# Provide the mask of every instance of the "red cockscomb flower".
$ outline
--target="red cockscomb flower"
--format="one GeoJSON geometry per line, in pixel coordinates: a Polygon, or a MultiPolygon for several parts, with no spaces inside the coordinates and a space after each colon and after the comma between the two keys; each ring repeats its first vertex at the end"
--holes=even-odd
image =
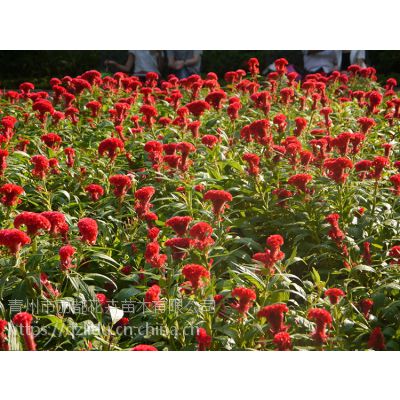
{"type": "Polygon", "coordinates": [[[0,149],[0,176],[3,176],[5,171],[7,167],[7,158],[9,154],[7,150],[3,149],[0,149]]]}
{"type": "Polygon", "coordinates": [[[373,300],[369,298],[363,298],[359,303],[359,307],[365,318],[368,318],[370,314],[370,310],[371,311],[374,304],[373,300]]]}
{"type": "Polygon", "coordinates": [[[212,202],[213,206],[213,213],[218,216],[219,215],[223,212],[226,207],[226,203],[232,201],[232,195],[228,192],[221,190],[208,190],[204,195],[204,200],[209,200],[212,202]]]}
{"type": "Polygon", "coordinates": [[[244,315],[248,312],[248,310],[252,307],[253,303],[256,299],[256,293],[251,289],[243,287],[237,287],[232,290],[232,296],[239,299],[238,303],[231,305],[237,310],[244,315]]]}
{"type": "Polygon", "coordinates": [[[22,231],[18,229],[2,229],[0,232],[0,245],[8,247],[9,251],[13,254],[17,254],[21,248],[23,246],[31,242],[29,236],[22,231]]]}
{"type": "Polygon", "coordinates": [[[218,137],[217,137],[213,135],[204,135],[201,139],[202,144],[210,148],[212,148],[217,144],[219,140],[218,137]]]}
{"type": "Polygon", "coordinates": [[[189,282],[192,289],[195,290],[203,286],[204,284],[204,280],[208,280],[210,276],[210,274],[208,270],[204,267],[200,265],[196,264],[188,264],[183,267],[182,272],[182,273],[187,281],[189,282]]]}
{"type": "Polygon", "coordinates": [[[26,348],[29,351],[36,351],[36,345],[35,340],[33,334],[31,325],[33,317],[32,315],[26,312],[20,312],[13,317],[13,324],[21,328],[26,348]]]}
{"type": "Polygon", "coordinates": [[[204,114],[205,111],[210,109],[210,104],[203,100],[197,100],[186,104],[186,106],[190,112],[192,114],[197,117],[199,117],[204,114]]]}
{"type": "Polygon", "coordinates": [[[34,167],[32,171],[32,175],[41,179],[45,179],[47,173],[50,167],[49,162],[49,161],[45,156],[41,155],[34,155],[30,160],[34,167]]]}
{"type": "Polygon", "coordinates": [[[160,247],[158,243],[159,242],[154,241],[152,242],[147,244],[144,256],[147,263],[151,264],[152,267],[161,270],[163,269],[165,264],[167,260],[167,256],[163,254],[160,254],[160,247]]]}
{"type": "Polygon", "coordinates": [[[96,241],[98,233],[98,228],[97,223],[94,219],[88,218],[83,218],[78,221],[78,228],[81,235],[81,240],[85,243],[89,244],[90,245],[94,245],[96,241]]]}
{"type": "Polygon", "coordinates": [[[198,350],[200,351],[204,351],[211,347],[211,344],[212,340],[211,336],[207,334],[207,331],[203,328],[198,328],[196,336],[196,340],[198,344],[198,350]]]}
{"type": "Polygon", "coordinates": [[[335,159],[329,159],[325,160],[323,165],[327,170],[327,176],[331,179],[338,183],[344,183],[349,175],[345,171],[353,167],[353,164],[351,160],[345,157],[340,157],[335,159]]]}
{"type": "Polygon", "coordinates": [[[64,245],[66,246],[61,247],[59,251],[60,261],[60,266],[63,271],[73,268],[77,267],[76,266],[72,264],[72,258],[76,251],[76,250],[73,246],[69,245],[64,245]]]}
{"type": "Polygon", "coordinates": [[[69,168],[71,168],[74,166],[75,158],[74,160],[75,155],[75,151],[73,148],[69,147],[68,147],[64,149],[64,153],[67,157],[67,161],[66,163],[69,168]]]}
{"type": "Polygon", "coordinates": [[[101,185],[95,184],[90,184],[85,187],[85,191],[90,194],[92,201],[98,201],[100,197],[104,195],[104,190],[101,185]]]}
{"type": "Polygon", "coordinates": [[[283,237],[280,235],[272,235],[267,238],[266,243],[269,248],[266,248],[264,253],[257,253],[252,256],[253,260],[259,261],[264,264],[265,268],[268,268],[271,275],[273,275],[275,271],[275,264],[279,261],[283,259],[285,255],[280,249],[280,248],[284,243],[283,237]]]}
{"type": "Polygon", "coordinates": [[[325,291],[325,296],[329,297],[330,303],[333,305],[337,304],[339,301],[341,297],[345,296],[345,294],[341,289],[337,288],[330,288],[325,291]]]}
{"type": "Polygon", "coordinates": [[[277,350],[282,351],[288,351],[292,349],[291,337],[290,336],[287,332],[279,332],[274,336],[273,343],[277,346],[277,350]]]}
{"type": "Polygon", "coordinates": [[[107,138],[100,142],[98,149],[98,153],[102,156],[106,153],[109,158],[110,158],[113,162],[117,156],[117,150],[118,148],[121,153],[124,149],[124,144],[122,140],[121,139],[112,137],[113,138],[107,138]]]}
{"type": "Polygon", "coordinates": [[[259,166],[260,162],[260,157],[257,155],[253,153],[244,153],[242,157],[242,159],[248,163],[249,164],[247,170],[250,176],[251,175],[255,176],[259,174],[260,170],[259,166]]]}
{"type": "Polygon", "coordinates": [[[48,133],[41,136],[41,140],[45,143],[46,146],[52,149],[58,149],[62,141],[62,138],[58,135],[54,133],[48,133]]]}
{"type": "Polygon", "coordinates": [[[316,323],[316,330],[312,333],[312,337],[317,343],[322,344],[326,342],[327,338],[326,330],[327,324],[329,327],[332,323],[332,319],[331,315],[327,310],[318,308],[313,308],[308,311],[308,318],[316,323]]]}
{"type": "Polygon", "coordinates": [[[371,333],[368,342],[368,348],[372,349],[376,351],[380,351],[385,350],[386,346],[385,345],[385,340],[382,332],[380,327],[376,327],[371,333]]]}
{"type": "Polygon", "coordinates": [[[211,237],[213,232],[213,228],[209,224],[205,222],[198,222],[190,229],[189,233],[192,238],[192,245],[199,250],[203,250],[214,243],[214,241],[211,237]]]}
{"type": "Polygon", "coordinates": [[[21,225],[25,225],[27,228],[27,233],[29,236],[33,236],[37,235],[39,230],[50,231],[51,227],[49,220],[42,215],[37,213],[24,211],[15,217],[14,222],[14,227],[19,229],[21,225]]]}
{"type": "Polygon", "coordinates": [[[296,187],[300,192],[306,193],[309,191],[306,187],[307,184],[312,180],[312,176],[308,174],[297,174],[293,176],[291,176],[288,180],[288,184],[289,184],[296,187]]]}
{"type": "Polygon", "coordinates": [[[160,300],[160,298],[161,288],[157,285],[153,285],[146,291],[144,300],[148,307],[150,307],[157,304],[160,300]]]}
{"type": "Polygon", "coordinates": [[[0,187],[0,192],[3,196],[1,199],[1,201],[4,205],[9,207],[14,206],[20,203],[21,201],[18,197],[24,193],[24,189],[20,186],[9,183],[0,187]]]}
{"type": "Polygon", "coordinates": [[[115,187],[114,188],[113,192],[116,197],[120,199],[121,199],[125,196],[132,185],[132,181],[130,177],[127,175],[114,175],[109,178],[109,180],[110,184],[115,187]]]}
{"type": "Polygon", "coordinates": [[[66,222],[64,214],[60,212],[54,211],[45,211],[47,212],[42,212],[41,215],[45,217],[50,223],[51,224],[50,233],[55,236],[55,235],[62,234],[64,237],[70,228],[66,222]]]}
{"type": "Polygon", "coordinates": [[[288,327],[284,325],[284,313],[288,312],[289,310],[286,304],[271,304],[273,305],[266,306],[260,310],[256,315],[260,318],[266,318],[270,326],[270,332],[275,335],[276,334],[283,331],[286,331],[288,327]]]}
{"type": "Polygon", "coordinates": [[[6,320],[0,319],[0,351],[9,351],[10,349],[8,341],[7,332],[8,327],[8,323],[6,320]]]}
{"type": "Polygon", "coordinates": [[[144,344],[140,344],[132,348],[131,351],[158,351],[156,347],[149,345],[144,344]]]}
{"type": "Polygon", "coordinates": [[[155,191],[154,187],[150,186],[146,186],[148,187],[143,187],[137,190],[136,191],[134,195],[137,201],[135,206],[135,210],[141,219],[142,218],[148,213],[149,213],[150,209],[151,206],[150,201],[155,192],[155,191]]]}
{"type": "Polygon", "coordinates": [[[166,221],[165,225],[170,227],[176,232],[178,236],[184,236],[187,230],[190,223],[193,219],[192,217],[188,216],[176,216],[171,218],[166,221]]]}

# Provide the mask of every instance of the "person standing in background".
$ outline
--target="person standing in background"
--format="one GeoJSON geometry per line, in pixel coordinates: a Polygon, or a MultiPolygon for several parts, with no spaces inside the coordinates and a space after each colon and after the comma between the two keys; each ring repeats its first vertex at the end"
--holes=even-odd
{"type": "Polygon", "coordinates": [[[367,66],[365,61],[366,57],[366,51],[364,50],[342,50],[340,53],[339,63],[340,69],[345,71],[350,65],[354,65],[354,64],[358,65],[363,68],[367,66]]]}
{"type": "Polygon", "coordinates": [[[201,62],[202,50],[168,50],[167,52],[168,66],[172,73],[176,75],[180,79],[186,78],[191,75],[200,73],[201,66],[201,62]]]}
{"type": "Polygon", "coordinates": [[[147,72],[155,72],[160,75],[161,59],[161,52],[156,50],[129,50],[128,53],[128,57],[125,64],[120,64],[113,60],[106,60],[105,63],[106,66],[112,66],[119,71],[125,72],[129,74],[131,73],[136,76],[142,77],[146,75],[147,72]]]}
{"type": "Polygon", "coordinates": [[[336,70],[340,70],[341,56],[341,51],[329,50],[304,50],[303,53],[304,68],[307,73],[313,73],[322,72],[328,74],[336,70]]]}

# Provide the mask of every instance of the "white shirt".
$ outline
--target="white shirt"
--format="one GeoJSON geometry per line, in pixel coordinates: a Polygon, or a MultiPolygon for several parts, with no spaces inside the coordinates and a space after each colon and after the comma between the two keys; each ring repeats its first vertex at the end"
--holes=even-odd
{"type": "Polygon", "coordinates": [[[307,71],[311,72],[315,72],[321,69],[326,73],[329,73],[335,70],[338,70],[341,62],[341,51],[329,50],[325,50],[314,54],[308,54],[306,51],[304,54],[304,67],[307,71]]]}
{"type": "Polygon", "coordinates": [[[160,74],[157,63],[156,57],[148,50],[131,50],[128,52],[135,56],[134,70],[134,74],[153,72],[160,74]]]}

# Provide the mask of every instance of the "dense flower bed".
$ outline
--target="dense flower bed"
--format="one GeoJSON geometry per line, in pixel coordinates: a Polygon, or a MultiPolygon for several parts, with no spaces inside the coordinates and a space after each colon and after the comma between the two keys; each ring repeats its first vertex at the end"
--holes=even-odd
{"type": "Polygon", "coordinates": [[[350,66],[347,73],[313,74],[298,83],[296,73],[286,73],[286,59],[276,60],[276,72],[260,78],[257,59],[249,59],[249,72],[241,70],[226,73],[223,80],[211,72],[204,79],[196,75],[179,81],[174,75],[162,82],[155,73],[148,73],[145,83],[120,73],[102,78],[98,71],[89,71],[76,78],[51,79],[52,93],[34,91],[32,83],[22,83],[19,91],[5,91],[0,99],[1,136],[0,163],[1,222],[0,239],[0,350],[42,350],[292,350],[306,349],[345,350],[398,350],[400,341],[399,225],[400,165],[397,138],[400,128],[400,100],[394,91],[395,79],[389,79],[384,89],[377,84],[375,69],[350,66]]]}

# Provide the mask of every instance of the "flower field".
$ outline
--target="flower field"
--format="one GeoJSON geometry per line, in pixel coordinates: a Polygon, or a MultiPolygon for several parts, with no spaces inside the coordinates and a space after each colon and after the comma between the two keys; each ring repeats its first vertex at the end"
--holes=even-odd
{"type": "Polygon", "coordinates": [[[374,68],[349,67],[347,73],[311,74],[298,81],[296,73],[286,73],[287,60],[275,60],[276,71],[261,77],[257,58],[248,61],[248,70],[229,71],[222,78],[211,72],[203,78],[197,75],[180,80],[170,75],[166,81],[149,72],[145,81],[120,73],[103,77],[96,71],[88,71],[77,77],[52,78],[50,93],[37,91],[29,81],[21,84],[18,91],[3,91],[0,98],[0,350],[400,350],[400,151],[397,138],[400,133],[400,99],[394,89],[398,82],[390,78],[382,87],[378,82],[374,68]]]}

